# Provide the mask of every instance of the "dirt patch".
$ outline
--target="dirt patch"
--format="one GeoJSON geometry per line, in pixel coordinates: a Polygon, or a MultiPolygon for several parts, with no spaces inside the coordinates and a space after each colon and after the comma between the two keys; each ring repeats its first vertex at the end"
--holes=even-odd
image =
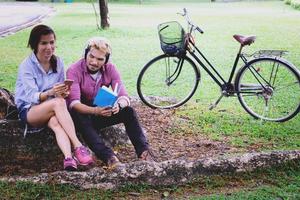
{"type": "MultiPolygon", "coordinates": [[[[149,143],[158,162],[173,159],[180,159],[193,160],[221,155],[228,153],[236,152],[236,149],[226,144],[226,141],[221,142],[215,141],[211,141],[202,134],[193,132],[194,130],[189,128],[190,119],[186,118],[178,118],[176,115],[176,110],[154,110],[134,100],[133,106],[136,110],[146,133],[149,143]]],[[[19,155],[10,162],[8,157],[5,161],[0,161],[2,164],[0,167],[0,176],[21,175],[25,175],[46,172],[52,172],[62,170],[62,163],[63,158],[62,154],[53,159],[53,155],[43,156],[39,155],[32,157],[24,155],[19,155]],[[48,161],[49,156],[51,156],[51,162],[48,161]]],[[[119,146],[114,149],[121,161],[125,163],[136,161],[137,157],[131,144],[126,146],[119,146]]],[[[104,166],[101,161],[97,160],[96,166],[104,166]]],[[[85,168],[81,168],[78,170],[86,170],[85,168]]]]}
{"type": "MultiPolygon", "coordinates": [[[[210,157],[236,151],[236,149],[226,144],[226,141],[222,142],[214,141],[210,140],[201,133],[195,133],[193,129],[189,128],[190,119],[186,118],[178,118],[176,115],[176,110],[164,110],[152,109],[140,103],[134,103],[133,105],[136,109],[145,130],[152,149],[158,161],[163,161],[173,159],[179,159],[194,160],[207,157],[210,157]]],[[[129,162],[137,159],[133,149],[128,147],[122,147],[117,151],[120,158],[123,162],[129,162]]]]}

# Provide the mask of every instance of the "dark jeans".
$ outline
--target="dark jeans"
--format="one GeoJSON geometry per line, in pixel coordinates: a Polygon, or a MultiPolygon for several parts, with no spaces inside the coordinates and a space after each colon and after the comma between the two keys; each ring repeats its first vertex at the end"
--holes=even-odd
{"type": "Polygon", "coordinates": [[[104,117],[96,116],[88,114],[82,114],[72,110],[71,113],[77,130],[81,133],[84,140],[89,147],[96,155],[100,159],[105,162],[112,156],[116,154],[111,149],[105,145],[101,135],[99,135],[97,130],[113,125],[121,123],[124,123],[127,135],[128,135],[135,149],[136,154],[139,156],[144,151],[148,149],[148,143],[138,120],[135,110],[131,107],[125,107],[116,114],[115,114],[110,117],[104,117]]]}

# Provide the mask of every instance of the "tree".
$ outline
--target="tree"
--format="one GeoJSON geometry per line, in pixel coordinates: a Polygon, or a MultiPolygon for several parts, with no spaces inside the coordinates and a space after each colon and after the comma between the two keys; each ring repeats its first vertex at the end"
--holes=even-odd
{"type": "Polygon", "coordinates": [[[108,8],[108,1],[106,0],[99,0],[100,17],[101,19],[101,28],[106,29],[107,27],[108,29],[110,25],[109,21],[108,8]]]}

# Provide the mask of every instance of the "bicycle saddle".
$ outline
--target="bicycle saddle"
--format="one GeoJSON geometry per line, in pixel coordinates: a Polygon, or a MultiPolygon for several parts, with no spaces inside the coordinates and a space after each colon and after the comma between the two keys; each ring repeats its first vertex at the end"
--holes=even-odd
{"type": "Polygon", "coordinates": [[[254,42],[256,38],[256,36],[247,36],[237,35],[232,36],[243,46],[247,45],[251,45],[253,42],[254,44],[254,42]]]}

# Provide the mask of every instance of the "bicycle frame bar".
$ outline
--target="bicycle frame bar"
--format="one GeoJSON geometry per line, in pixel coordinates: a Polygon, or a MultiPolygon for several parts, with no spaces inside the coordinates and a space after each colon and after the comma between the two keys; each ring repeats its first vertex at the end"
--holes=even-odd
{"type": "Polygon", "coordinates": [[[176,69],[172,75],[167,75],[168,79],[169,79],[168,81],[168,85],[170,85],[177,79],[181,72],[183,64],[183,59],[180,59],[180,60],[176,68],[176,69]],[[171,80],[171,79],[175,74],[177,76],[171,80]]]}
{"type": "Polygon", "coordinates": [[[232,79],[234,75],[236,69],[239,59],[241,56],[241,51],[243,47],[242,45],[241,45],[237,55],[236,54],[236,58],[232,68],[231,73],[230,75],[227,83],[231,83],[232,81],[232,79]]]}
{"type": "Polygon", "coordinates": [[[225,84],[231,83],[233,77],[239,60],[242,47],[240,47],[239,51],[235,59],[235,61],[230,74],[229,78],[227,82],[225,80],[218,72],[214,67],[202,53],[192,42],[188,43],[191,44],[197,52],[208,65],[209,67],[206,66],[193,51],[189,51],[190,54],[198,63],[210,76],[220,87],[225,84]]]}

